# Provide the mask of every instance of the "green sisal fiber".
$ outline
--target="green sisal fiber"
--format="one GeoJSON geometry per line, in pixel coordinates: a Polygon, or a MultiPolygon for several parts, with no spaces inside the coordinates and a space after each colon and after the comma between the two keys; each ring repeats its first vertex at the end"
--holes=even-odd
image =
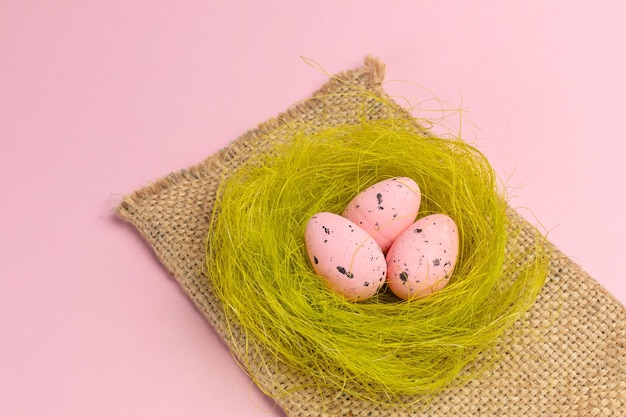
{"type": "Polygon", "coordinates": [[[273,144],[236,169],[220,186],[209,232],[206,265],[214,293],[221,299],[230,326],[238,326],[249,342],[247,351],[236,353],[245,370],[251,362],[262,360],[255,347],[268,351],[271,357],[299,371],[320,387],[328,386],[351,395],[368,398],[382,404],[429,398],[451,385],[477,377],[496,355],[497,340],[529,309],[544,283],[548,266],[541,235],[532,248],[515,244],[521,230],[510,223],[506,213],[506,203],[497,186],[495,175],[487,160],[478,150],[461,140],[437,138],[418,129],[412,119],[388,119],[352,125],[340,125],[312,133],[304,126],[290,125],[292,140],[283,144],[273,144]],[[459,259],[448,287],[419,301],[403,302],[385,288],[375,297],[363,303],[348,302],[328,289],[310,266],[304,245],[304,226],[311,215],[325,210],[341,214],[348,202],[361,191],[378,181],[397,176],[412,177],[421,187],[422,201],[418,218],[431,213],[444,213],[453,218],[459,227],[460,245],[459,259]]]}

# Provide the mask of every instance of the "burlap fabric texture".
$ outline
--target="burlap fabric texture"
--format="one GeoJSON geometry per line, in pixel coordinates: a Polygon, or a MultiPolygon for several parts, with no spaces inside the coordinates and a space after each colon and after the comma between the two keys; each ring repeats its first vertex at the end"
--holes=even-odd
{"type": "MultiPolygon", "coordinates": [[[[282,363],[266,369],[252,363],[251,376],[264,391],[272,395],[288,416],[413,416],[619,416],[626,415],[626,309],[578,266],[556,248],[547,243],[551,250],[551,266],[547,281],[535,304],[527,314],[525,323],[507,333],[499,343],[501,359],[482,377],[440,394],[425,407],[383,407],[328,390],[320,392],[317,388],[298,388],[311,382],[282,363]],[[289,395],[278,395],[289,390],[289,395]]],[[[225,149],[194,166],[169,175],[125,197],[118,208],[118,216],[133,224],[152,248],[161,262],[233,352],[240,351],[237,345],[245,342],[237,326],[230,329],[235,338],[230,338],[220,303],[212,293],[210,281],[203,273],[206,235],[218,185],[221,179],[259,149],[260,139],[276,131],[276,127],[290,121],[307,122],[314,129],[340,123],[356,123],[364,111],[373,120],[405,112],[402,108],[364,97],[364,90],[383,96],[384,64],[368,56],[363,67],[334,76],[311,98],[302,102],[275,118],[244,134],[225,149]]],[[[511,209],[509,214],[515,222],[522,222],[529,232],[533,228],[511,209]]],[[[271,140],[289,140],[288,137],[276,137],[271,140]]]]}

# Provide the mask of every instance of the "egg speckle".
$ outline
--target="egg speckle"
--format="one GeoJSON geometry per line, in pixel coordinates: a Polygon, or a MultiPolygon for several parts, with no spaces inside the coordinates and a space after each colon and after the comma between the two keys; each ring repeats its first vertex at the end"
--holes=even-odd
{"type": "Polygon", "coordinates": [[[387,267],[384,255],[375,240],[365,231],[344,217],[328,212],[322,212],[310,217],[305,229],[305,243],[308,256],[312,266],[316,273],[324,278],[327,286],[347,299],[353,301],[362,301],[372,297],[383,285],[387,267]]]}
{"type": "Polygon", "coordinates": [[[343,216],[352,221],[372,236],[385,254],[394,240],[408,227],[415,221],[420,206],[421,194],[418,184],[412,179],[405,177],[395,177],[377,183],[362,191],[349,203],[344,211],[343,216]]]}
{"type": "Polygon", "coordinates": [[[443,214],[431,214],[417,221],[397,237],[386,255],[388,275],[387,279],[389,287],[397,296],[403,299],[417,299],[444,288],[448,283],[456,264],[459,250],[459,239],[458,228],[453,219],[443,214]]]}

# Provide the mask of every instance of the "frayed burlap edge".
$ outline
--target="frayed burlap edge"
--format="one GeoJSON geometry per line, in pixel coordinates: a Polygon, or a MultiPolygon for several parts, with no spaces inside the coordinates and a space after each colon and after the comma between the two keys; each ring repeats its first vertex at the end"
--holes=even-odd
{"type": "MultiPolygon", "coordinates": [[[[418,415],[441,416],[471,415],[492,416],[623,416],[626,406],[626,310],[594,280],[559,250],[546,242],[551,258],[548,279],[535,304],[520,323],[509,331],[499,343],[499,360],[481,377],[442,393],[425,406],[383,407],[327,389],[318,389],[304,376],[268,357],[264,361],[251,363],[248,373],[264,392],[273,397],[289,416],[401,416],[418,415]]],[[[386,97],[381,85],[384,77],[384,64],[368,56],[363,67],[333,76],[312,98],[302,101],[284,113],[247,132],[229,146],[194,166],[169,175],[125,197],[118,208],[118,216],[134,225],[172,276],[229,347],[237,360],[244,361],[244,337],[237,325],[226,323],[220,302],[211,292],[210,281],[203,273],[205,241],[217,188],[225,176],[250,156],[267,145],[267,138],[287,123],[306,123],[312,130],[339,123],[357,123],[364,113],[371,118],[408,115],[402,108],[375,97],[386,97]]],[[[532,244],[533,229],[513,210],[508,210],[513,222],[524,226],[526,240],[517,244],[532,244]]],[[[274,140],[289,140],[279,134],[274,140]]]]}

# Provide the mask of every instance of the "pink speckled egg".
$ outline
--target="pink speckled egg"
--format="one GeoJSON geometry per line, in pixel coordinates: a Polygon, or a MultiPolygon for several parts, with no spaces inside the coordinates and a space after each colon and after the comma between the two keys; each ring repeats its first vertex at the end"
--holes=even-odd
{"type": "Polygon", "coordinates": [[[334,213],[322,212],[311,217],[306,225],[305,234],[305,243],[309,259],[316,273],[325,278],[326,283],[330,288],[350,301],[362,301],[374,296],[384,282],[387,267],[384,255],[375,240],[365,231],[347,219],[334,213]]]}
{"type": "Polygon", "coordinates": [[[342,215],[358,225],[374,238],[385,254],[394,240],[408,227],[415,221],[420,206],[421,194],[418,184],[412,179],[405,177],[395,177],[375,184],[364,190],[351,201],[342,215]]]}
{"type": "Polygon", "coordinates": [[[400,298],[409,300],[420,298],[445,287],[448,283],[456,264],[459,251],[459,239],[458,228],[452,218],[443,214],[433,214],[420,219],[403,232],[393,243],[386,255],[388,275],[387,280],[389,288],[400,298]]]}

